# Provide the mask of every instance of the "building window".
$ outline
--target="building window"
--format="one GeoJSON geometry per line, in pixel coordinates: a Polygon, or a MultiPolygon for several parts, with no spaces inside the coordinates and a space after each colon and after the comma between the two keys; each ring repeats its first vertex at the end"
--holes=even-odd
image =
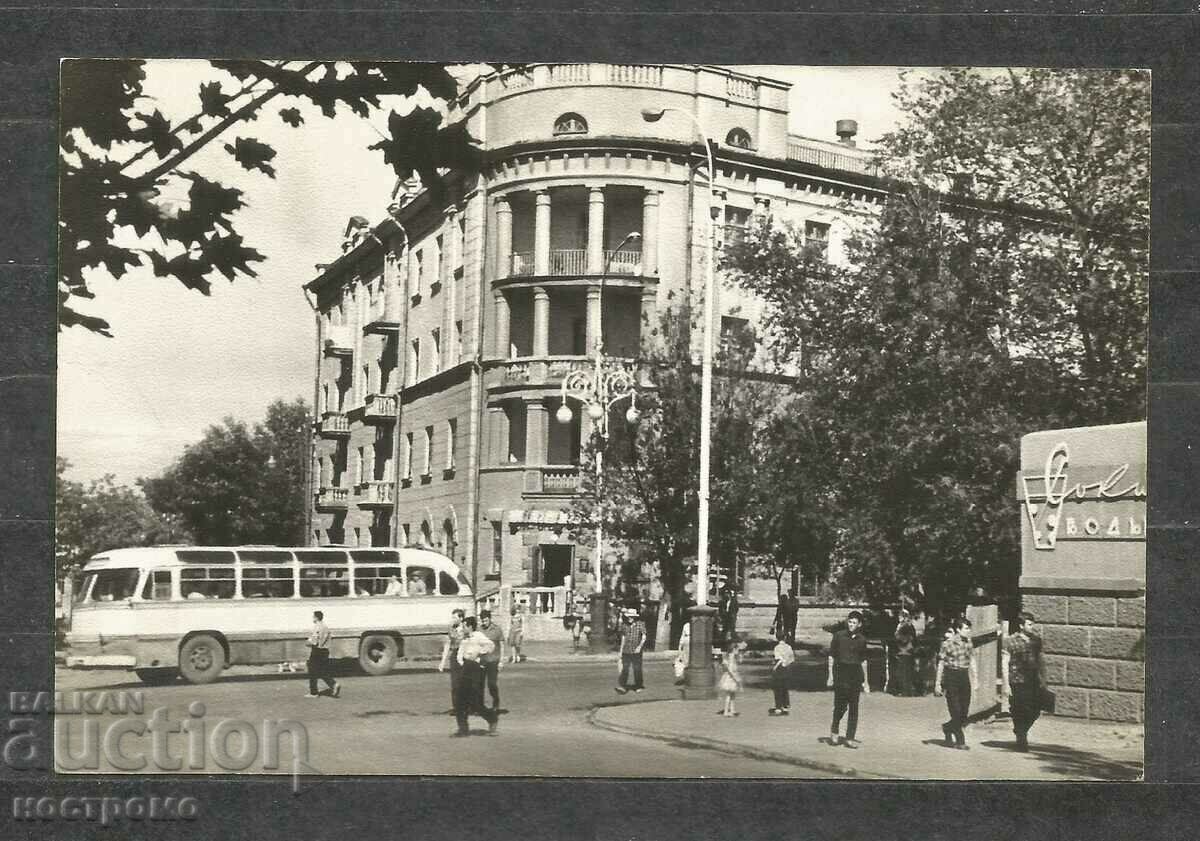
{"type": "Polygon", "coordinates": [[[402,478],[407,481],[411,481],[412,476],[414,437],[413,432],[406,433],[404,441],[404,451],[402,455],[402,478]]]}
{"type": "Polygon", "coordinates": [[[359,447],[357,451],[356,462],[356,479],[355,484],[360,485],[364,484],[366,480],[366,462],[365,447],[359,447]]]}
{"type": "Polygon", "coordinates": [[[491,574],[497,576],[501,575],[502,551],[502,530],[500,524],[493,524],[492,556],[491,561],[491,574]]]}
{"type": "Polygon", "coordinates": [[[410,385],[417,383],[420,378],[420,340],[418,338],[413,340],[411,346],[409,376],[408,381],[410,385]]]}
{"type": "Polygon", "coordinates": [[[463,322],[460,320],[455,322],[455,347],[454,365],[462,362],[464,349],[463,322]]]}
{"type": "Polygon", "coordinates": [[[807,221],[805,225],[805,250],[808,255],[823,260],[828,260],[830,225],[826,223],[807,221]]]}
{"type": "Polygon", "coordinates": [[[423,274],[424,270],[423,261],[423,251],[416,251],[414,254],[414,277],[412,291],[413,303],[419,302],[423,285],[423,274]]]}
{"type": "Polygon", "coordinates": [[[372,389],[371,390],[370,365],[365,363],[361,368],[362,385],[364,398],[365,403],[365,395],[371,393],[372,389]]]}
{"type": "Polygon", "coordinates": [[[742,242],[749,224],[751,215],[751,210],[732,206],[725,206],[724,243],[727,246],[742,242]]]}
{"type": "Polygon", "coordinates": [[[401,535],[401,545],[406,546],[410,544],[410,524],[402,524],[400,529],[401,535]]]}
{"type": "Polygon", "coordinates": [[[456,440],[457,424],[456,419],[451,419],[447,421],[446,432],[446,470],[450,472],[454,471],[456,467],[456,440]]]}
{"type": "Polygon", "coordinates": [[[555,121],[553,135],[576,134],[585,134],[588,130],[587,124],[583,117],[576,113],[571,112],[562,115],[555,121]]]}
{"type": "Polygon", "coordinates": [[[354,527],[354,546],[363,546],[361,531],[360,527],[354,527]]]}
{"type": "Polygon", "coordinates": [[[440,290],[444,275],[445,260],[444,238],[440,234],[435,240],[437,254],[435,268],[435,273],[431,279],[431,297],[437,294],[440,290]]]}
{"type": "Polygon", "coordinates": [[[743,149],[752,149],[751,137],[747,131],[741,128],[734,128],[728,132],[725,142],[727,146],[743,149]]]}
{"type": "Polygon", "coordinates": [[[430,426],[425,428],[425,442],[424,463],[422,476],[427,477],[431,476],[434,457],[434,427],[430,426]]]}
{"type": "Polygon", "coordinates": [[[431,359],[432,373],[436,373],[440,370],[441,350],[441,342],[440,329],[435,328],[431,332],[431,359]]]}
{"type": "Polygon", "coordinates": [[[466,236],[466,218],[458,218],[457,225],[458,246],[456,256],[457,267],[461,267],[465,265],[466,236]]]}
{"type": "Polygon", "coordinates": [[[756,336],[753,327],[748,319],[731,316],[721,316],[720,348],[723,356],[742,356],[753,352],[756,342],[756,336]]]}

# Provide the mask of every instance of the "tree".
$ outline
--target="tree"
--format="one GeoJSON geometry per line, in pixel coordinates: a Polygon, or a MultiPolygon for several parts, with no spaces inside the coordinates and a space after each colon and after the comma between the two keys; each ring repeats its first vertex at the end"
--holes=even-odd
{"type": "Polygon", "coordinates": [[[934,608],[959,606],[980,586],[999,598],[1015,593],[1019,554],[1018,525],[1011,498],[1020,434],[1039,428],[1126,421],[1144,417],[1148,120],[1147,80],[1136,74],[1101,71],[1023,71],[1000,75],[952,69],[899,95],[905,126],[882,140],[884,167],[897,177],[877,218],[863,222],[847,244],[848,266],[834,267],[804,250],[799,233],[786,226],[760,225],[729,254],[728,264],[740,284],[764,297],[780,358],[803,371],[797,385],[807,400],[807,422],[823,432],[829,448],[814,451],[835,527],[830,556],[833,580],[843,593],[886,603],[904,597],[934,608]]]}
{"type": "Polygon", "coordinates": [[[189,542],[191,537],[176,516],[157,513],[135,489],[117,485],[111,473],[86,485],[64,478],[71,464],[60,456],[56,461],[56,502],[55,525],[56,553],[56,579],[61,581],[70,569],[105,551],[118,548],[189,542]]]}
{"type": "Polygon", "coordinates": [[[138,480],[149,502],[156,511],[181,518],[200,545],[274,544],[303,546],[307,498],[304,478],[309,454],[310,411],[303,400],[299,398],[290,403],[279,400],[268,406],[265,421],[251,429],[243,422],[227,417],[222,426],[211,426],[201,441],[188,446],[182,456],[159,477],[138,480]]]}
{"type": "MultiPolygon", "coordinates": [[[[635,431],[623,430],[625,405],[613,412],[609,428],[621,429],[604,448],[603,470],[598,479],[595,472],[596,440],[585,452],[580,471],[580,492],[573,501],[572,516],[578,522],[592,524],[599,519],[608,539],[644,548],[658,561],[665,600],[670,605],[681,606],[697,548],[700,409],[700,372],[692,353],[691,338],[694,331],[687,308],[676,308],[665,314],[659,331],[660,347],[640,363],[654,384],[654,390],[638,392],[639,422],[635,431]]],[[[779,390],[777,383],[748,376],[753,347],[736,344],[723,346],[714,383],[710,500],[710,547],[714,566],[734,575],[755,555],[760,505],[771,492],[756,474],[758,461],[771,455],[757,440],[771,416],[779,390]]],[[[582,528],[575,537],[586,546],[592,535],[582,528]]]]}
{"type": "MultiPolygon", "coordinates": [[[[176,121],[164,115],[144,93],[145,62],[130,60],[67,60],[61,65],[60,152],[60,326],[76,325],[110,336],[106,320],[77,311],[78,300],[94,298],[86,276],[101,269],[117,279],[147,263],[158,277],[169,277],[207,296],[213,277],[255,276],[253,265],[265,258],[238,233],[236,212],[245,205],[243,190],[187,167],[195,154],[263,116],[270,104],[279,120],[300,131],[304,121],[300,105],[314,105],[326,118],[347,111],[365,119],[402,100],[407,106],[421,90],[443,106],[456,96],[457,84],[445,65],[408,62],[320,62],[212,61],[213,77],[198,86],[195,113],[176,121]],[[187,206],[180,210],[160,197],[167,189],[188,194],[187,206]]],[[[466,174],[476,170],[481,157],[462,122],[448,122],[435,107],[420,105],[403,114],[390,110],[387,136],[374,145],[401,180],[416,174],[436,194],[442,188],[441,173],[449,168],[466,174]]],[[[222,146],[245,171],[276,177],[276,150],[254,137],[238,135],[222,146]]]]}

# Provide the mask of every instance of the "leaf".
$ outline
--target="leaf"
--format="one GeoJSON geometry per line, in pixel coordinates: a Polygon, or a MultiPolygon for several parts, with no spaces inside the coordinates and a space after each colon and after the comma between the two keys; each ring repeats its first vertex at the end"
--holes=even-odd
{"type": "Polygon", "coordinates": [[[227,104],[232,98],[223,92],[220,82],[215,81],[200,84],[199,95],[202,113],[209,116],[220,117],[227,116],[230,112],[227,104]]]}
{"type": "Polygon", "coordinates": [[[284,108],[279,111],[279,115],[282,121],[293,127],[299,127],[304,121],[302,116],[298,108],[284,108]]]}
{"type": "Polygon", "coordinates": [[[275,178],[275,170],[269,163],[276,155],[276,151],[270,146],[255,139],[238,137],[233,145],[228,144],[224,145],[225,150],[230,153],[246,171],[259,170],[271,178],[275,178]]]}
{"type": "Polygon", "coordinates": [[[159,158],[166,158],[173,151],[183,148],[183,141],[173,132],[171,122],[156,109],[152,114],[146,114],[140,113],[135,116],[145,124],[142,128],[135,130],[132,135],[133,139],[142,142],[148,142],[153,146],[154,152],[159,158]]]}

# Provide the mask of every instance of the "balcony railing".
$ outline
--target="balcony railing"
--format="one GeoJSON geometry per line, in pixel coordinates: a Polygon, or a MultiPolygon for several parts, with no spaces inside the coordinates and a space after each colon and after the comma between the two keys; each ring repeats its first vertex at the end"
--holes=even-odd
{"type": "Polygon", "coordinates": [[[394,484],[389,480],[382,481],[370,481],[357,486],[357,503],[364,508],[373,506],[384,507],[391,506],[394,502],[394,484]]]}
{"type": "Polygon", "coordinates": [[[341,487],[321,487],[318,492],[316,500],[316,509],[321,510],[344,510],[348,507],[349,495],[349,489],[341,487]]]}
{"type": "Polygon", "coordinates": [[[608,65],[608,81],[612,83],[623,84],[641,85],[661,88],[663,80],[663,68],[659,65],[621,64],[608,65]]]}
{"type": "MultiPolygon", "coordinates": [[[[587,249],[557,249],[550,252],[550,260],[549,271],[551,276],[568,276],[589,274],[587,249]]],[[[640,250],[623,249],[619,251],[608,250],[604,251],[604,262],[609,268],[610,274],[635,275],[640,272],[642,257],[640,250]]],[[[535,258],[533,252],[512,252],[509,277],[531,276],[535,274],[535,258]]]]}
{"type": "Polygon", "coordinates": [[[812,164],[826,168],[875,176],[879,174],[879,167],[870,159],[854,155],[842,153],[793,140],[788,142],[787,159],[789,160],[812,164]]]}
{"type": "Polygon", "coordinates": [[[396,397],[392,395],[386,395],[377,393],[367,394],[364,404],[364,420],[370,422],[387,422],[395,420],[396,412],[396,397]]]}
{"type": "Polygon", "coordinates": [[[324,344],[324,351],[326,356],[341,356],[353,354],[353,342],[349,325],[332,325],[328,330],[324,344]]]}
{"type": "Polygon", "coordinates": [[[757,84],[752,80],[734,76],[727,77],[727,95],[729,98],[753,101],[757,98],[757,84]]]}
{"type": "Polygon", "coordinates": [[[349,435],[349,422],[346,416],[339,412],[325,412],[321,418],[319,428],[319,434],[323,437],[339,437],[349,435]]]}
{"type": "Polygon", "coordinates": [[[550,82],[557,84],[564,84],[590,81],[590,64],[560,64],[550,66],[550,82]]]}
{"type": "Polygon", "coordinates": [[[542,483],[543,493],[552,494],[573,494],[579,489],[579,467],[574,465],[564,466],[542,467],[542,483]]]}
{"type": "Polygon", "coordinates": [[[639,273],[642,260],[641,250],[633,250],[625,249],[618,251],[605,250],[604,254],[606,265],[608,265],[610,273],[617,274],[635,275],[639,273]]]}

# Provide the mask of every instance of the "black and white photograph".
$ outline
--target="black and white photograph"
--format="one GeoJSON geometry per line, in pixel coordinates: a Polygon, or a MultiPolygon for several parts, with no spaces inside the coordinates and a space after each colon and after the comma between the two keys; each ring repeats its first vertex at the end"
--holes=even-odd
{"type": "Polygon", "coordinates": [[[791,780],[1138,781],[1144,773],[1151,72],[1137,67],[857,66],[68,58],[60,63],[54,692],[12,693],[13,713],[54,710],[53,769],[63,774],[263,774],[289,776],[297,788],[338,775],[791,780]]]}

